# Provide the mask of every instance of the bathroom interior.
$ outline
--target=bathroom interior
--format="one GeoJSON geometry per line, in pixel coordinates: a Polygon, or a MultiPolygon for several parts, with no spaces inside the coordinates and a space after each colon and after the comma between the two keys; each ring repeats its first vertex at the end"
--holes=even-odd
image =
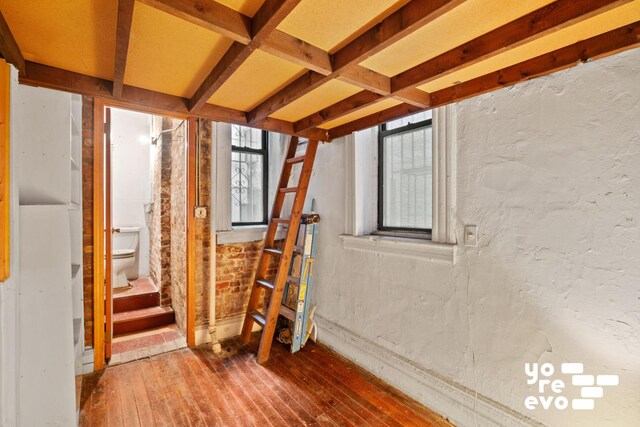
{"type": "Polygon", "coordinates": [[[111,364],[121,363],[186,346],[185,336],[186,288],[186,266],[184,252],[186,237],[186,184],[184,171],[186,166],[186,127],[183,121],[126,110],[111,108],[111,161],[112,277],[113,338],[111,364]]]}

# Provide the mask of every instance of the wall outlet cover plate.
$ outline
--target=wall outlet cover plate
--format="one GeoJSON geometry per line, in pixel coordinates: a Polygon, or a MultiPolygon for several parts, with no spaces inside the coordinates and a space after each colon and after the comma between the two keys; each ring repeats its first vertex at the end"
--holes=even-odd
{"type": "Polygon", "coordinates": [[[475,225],[466,225],[464,229],[464,245],[467,246],[473,246],[473,247],[477,246],[478,242],[477,226],[475,225]]]}

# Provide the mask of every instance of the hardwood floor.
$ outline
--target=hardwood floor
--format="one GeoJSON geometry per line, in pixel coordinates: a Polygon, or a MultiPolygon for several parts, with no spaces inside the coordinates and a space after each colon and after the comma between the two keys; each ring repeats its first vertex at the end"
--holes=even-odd
{"type": "Polygon", "coordinates": [[[249,346],[240,346],[237,340],[223,343],[223,354],[214,356],[208,348],[185,349],[109,368],[104,371],[84,376],[79,426],[266,426],[320,425],[324,426],[452,426],[446,420],[356,366],[323,346],[308,344],[301,352],[291,355],[284,346],[274,343],[269,361],[262,367],[255,362],[256,341],[249,346]]]}

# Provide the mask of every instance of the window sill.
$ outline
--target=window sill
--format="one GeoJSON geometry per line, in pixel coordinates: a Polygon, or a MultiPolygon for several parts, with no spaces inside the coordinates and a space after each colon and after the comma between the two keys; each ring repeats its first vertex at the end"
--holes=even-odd
{"type": "MultiPolygon", "coordinates": [[[[263,240],[265,233],[267,229],[267,225],[260,225],[256,226],[239,226],[227,231],[220,231],[216,232],[216,244],[224,244],[245,243],[263,240]]],[[[276,236],[276,240],[284,238],[284,230],[278,230],[276,236]]]]}
{"type": "Polygon", "coordinates": [[[435,243],[429,240],[369,235],[363,236],[341,235],[344,250],[353,250],[384,254],[395,255],[405,257],[443,262],[454,264],[455,260],[455,245],[440,243],[435,243]]]}

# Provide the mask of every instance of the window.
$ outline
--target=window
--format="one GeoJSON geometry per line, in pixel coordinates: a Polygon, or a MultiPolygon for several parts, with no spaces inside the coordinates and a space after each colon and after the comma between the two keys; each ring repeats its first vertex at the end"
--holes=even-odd
{"type": "Polygon", "coordinates": [[[430,234],[432,227],[432,173],[433,169],[432,158],[432,123],[431,112],[427,111],[381,125],[378,134],[378,230],[382,231],[423,233],[430,234]]]}
{"type": "Polygon", "coordinates": [[[268,186],[268,149],[268,133],[262,130],[236,125],[231,125],[231,207],[232,225],[253,225],[266,224],[267,220],[268,186]]]}

